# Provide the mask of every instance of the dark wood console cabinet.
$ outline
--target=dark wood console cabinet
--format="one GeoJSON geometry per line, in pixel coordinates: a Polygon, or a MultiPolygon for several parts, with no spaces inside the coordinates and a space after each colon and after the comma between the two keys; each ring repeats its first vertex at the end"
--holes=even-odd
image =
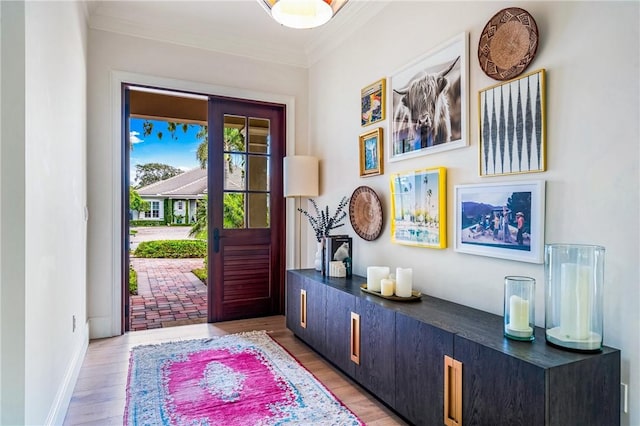
{"type": "Polygon", "coordinates": [[[483,425],[616,426],[620,424],[620,350],[607,347],[597,354],[583,354],[561,350],[545,344],[544,329],[536,328],[536,341],[520,342],[504,338],[502,334],[502,317],[425,295],[420,302],[405,303],[389,301],[361,291],[359,286],[367,280],[363,277],[341,278],[326,277],[316,270],[288,270],[286,317],[287,327],[302,340],[411,423],[418,425],[483,425]]]}

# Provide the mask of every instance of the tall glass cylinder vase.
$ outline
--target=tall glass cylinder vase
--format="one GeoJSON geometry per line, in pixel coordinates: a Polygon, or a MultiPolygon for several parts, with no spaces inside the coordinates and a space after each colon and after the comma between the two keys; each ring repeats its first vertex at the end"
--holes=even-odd
{"type": "Polygon", "coordinates": [[[555,346],[582,352],[596,352],[602,349],[603,323],[603,292],[605,247],[593,245],[559,244],[550,244],[545,246],[545,277],[546,285],[545,294],[546,298],[545,317],[546,341],[555,346]]]}
{"type": "Polygon", "coordinates": [[[530,341],[534,340],[535,317],[535,279],[529,277],[515,276],[505,276],[504,311],[504,336],[511,339],[525,341],[530,341]]]}

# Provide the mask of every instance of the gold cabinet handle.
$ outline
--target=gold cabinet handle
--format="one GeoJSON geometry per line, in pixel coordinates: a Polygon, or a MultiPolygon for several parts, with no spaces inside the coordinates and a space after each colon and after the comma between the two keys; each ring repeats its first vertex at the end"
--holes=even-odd
{"type": "Polygon", "coordinates": [[[351,328],[350,345],[351,361],[358,365],[360,364],[360,318],[359,314],[351,312],[351,328]]]}
{"type": "Polygon", "coordinates": [[[301,288],[300,299],[300,324],[302,328],[306,328],[307,326],[307,295],[306,290],[302,289],[301,288]]]}
{"type": "Polygon", "coordinates": [[[447,426],[462,426],[462,363],[446,355],[444,357],[444,424],[447,426]]]}

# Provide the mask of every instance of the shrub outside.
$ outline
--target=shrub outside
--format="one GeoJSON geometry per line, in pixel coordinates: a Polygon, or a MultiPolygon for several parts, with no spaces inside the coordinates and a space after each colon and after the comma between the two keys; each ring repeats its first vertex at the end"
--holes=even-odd
{"type": "Polygon", "coordinates": [[[159,240],[155,241],[146,241],[139,244],[134,252],[134,256],[142,258],[205,258],[207,251],[207,242],[200,240],[159,240]]]}

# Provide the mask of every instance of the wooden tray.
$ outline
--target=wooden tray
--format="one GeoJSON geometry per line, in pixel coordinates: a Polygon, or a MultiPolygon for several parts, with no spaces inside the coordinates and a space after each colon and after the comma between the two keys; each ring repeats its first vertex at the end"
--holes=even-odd
{"type": "Polygon", "coordinates": [[[411,302],[420,300],[422,296],[420,292],[416,290],[412,290],[412,295],[409,297],[401,297],[394,295],[388,296],[384,296],[379,292],[373,291],[368,289],[366,282],[365,284],[361,284],[360,289],[365,292],[386,299],[401,302],[411,302]]]}

